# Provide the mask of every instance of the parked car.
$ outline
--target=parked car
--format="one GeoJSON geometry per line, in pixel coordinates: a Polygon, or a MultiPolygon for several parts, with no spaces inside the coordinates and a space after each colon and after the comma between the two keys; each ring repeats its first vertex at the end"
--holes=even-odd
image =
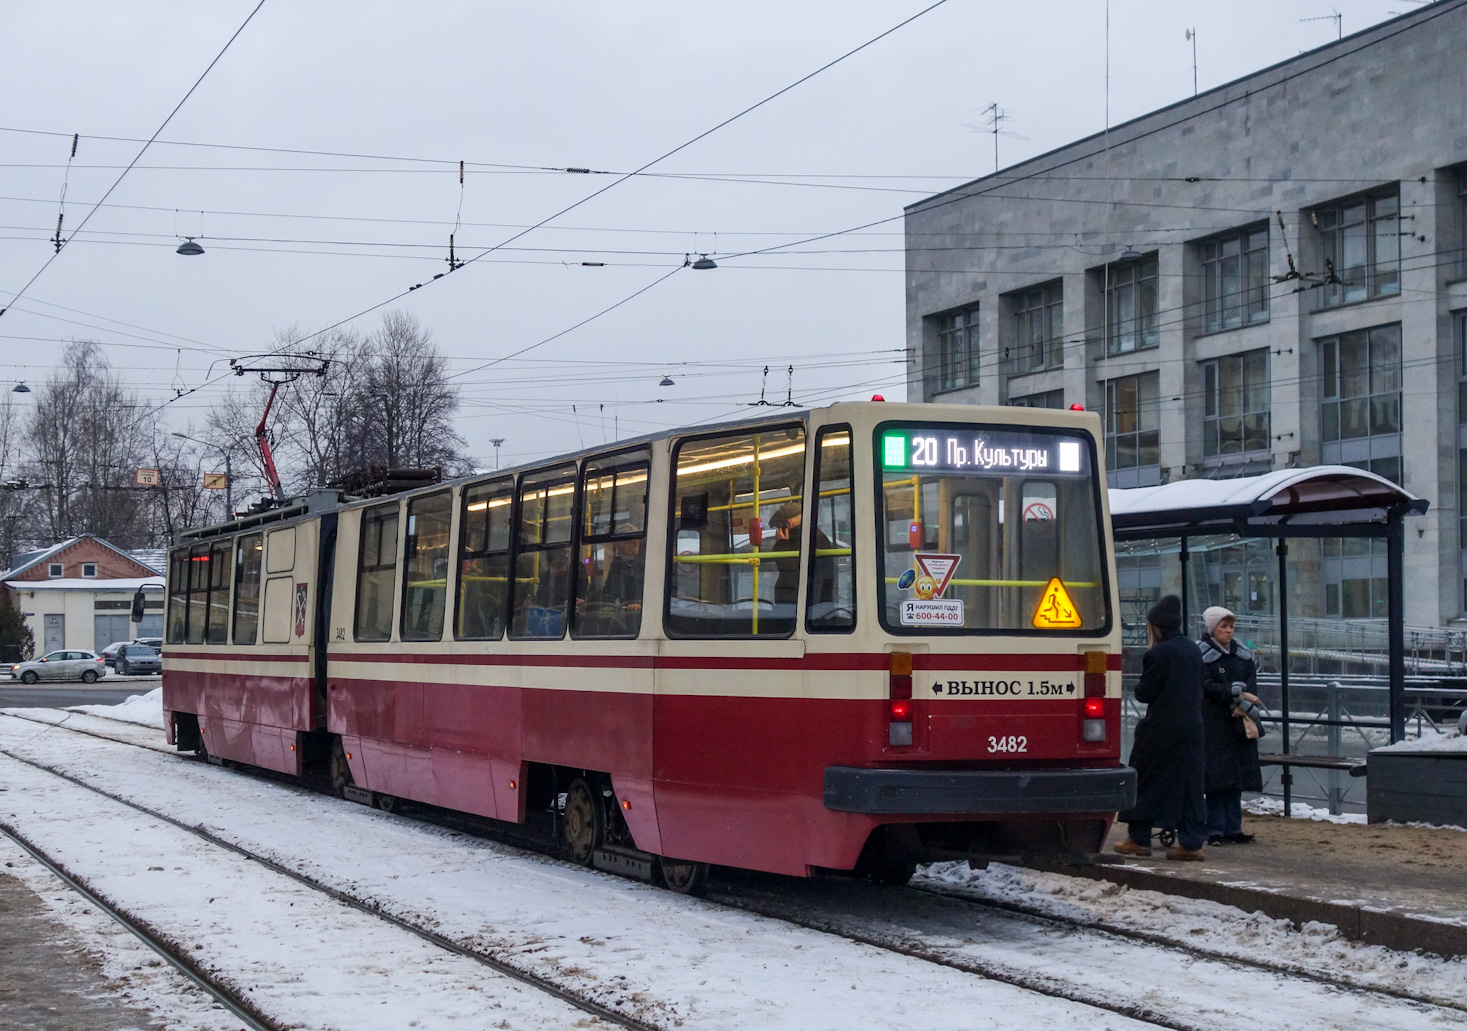
{"type": "Polygon", "coordinates": [[[161,658],[158,652],[148,645],[140,643],[131,643],[119,650],[115,657],[114,666],[119,675],[161,674],[161,658]]]}
{"type": "Polygon", "coordinates": [[[161,656],[163,649],[163,639],[160,637],[149,637],[147,638],[137,638],[135,643],[143,644],[150,647],[161,656]]]}
{"type": "Polygon", "coordinates": [[[119,651],[132,642],[126,641],[117,641],[106,646],[99,654],[103,657],[105,664],[109,667],[115,668],[115,660],[119,651]]]}
{"type": "Polygon", "coordinates": [[[78,679],[85,683],[94,683],[106,673],[105,660],[95,652],[80,650],[61,650],[51,652],[38,659],[14,664],[11,668],[11,676],[27,684],[34,684],[43,680],[53,681],[78,679]]]}

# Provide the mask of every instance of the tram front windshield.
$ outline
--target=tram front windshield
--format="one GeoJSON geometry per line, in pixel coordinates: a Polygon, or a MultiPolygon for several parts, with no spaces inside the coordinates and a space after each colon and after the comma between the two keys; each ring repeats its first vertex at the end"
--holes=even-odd
{"type": "Polygon", "coordinates": [[[1109,631],[1110,616],[1100,520],[1099,480],[1092,436],[1037,427],[948,424],[884,424],[875,431],[876,470],[883,487],[878,495],[880,617],[887,631],[898,634],[1101,634],[1109,631]]]}

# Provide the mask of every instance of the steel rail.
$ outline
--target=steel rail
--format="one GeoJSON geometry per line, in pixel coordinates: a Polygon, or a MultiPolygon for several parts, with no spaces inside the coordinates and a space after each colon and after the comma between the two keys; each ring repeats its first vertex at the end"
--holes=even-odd
{"type": "Polygon", "coordinates": [[[287,1031],[287,1025],[279,1023],[259,1011],[244,998],[227,988],[194,963],[188,955],[172,945],[167,938],[140,920],[130,917],[93,890],[8,823],[0,822],[0,831],[69,888],[126,930],[216,1002],[254,1031],[287,1031]]]}
{"type": "MultiPolygon", "coordinates": [[[[905,889],[995,913],[1010,919],[1051,925],[1115,937],[1183,953],[1208,962],[1226,964],[1309,981],[1340,990],[1382,996],[1411,1003],[1467,1012],[1467,1003],[1411,993],[1386,986],[1368,985],[1333,977],[1297,965],[1219,953],[1160,935],[1100,921],[1066,917],[1006,901],[985,899],[942,887],[908,885],[905,889]]],[[[1036,984],[1020,973],[975,961],[960,962],[931,955],[920,949],[899,945],[876,934],[843,930],[831,924],[794,916],[777,906],[762,906],[730,894],[711,893],[705,900],[721,907],[751,913],[983,977],[1177,1031],[1207,1031],[1194,1025],[1176,1022],[1143,1006],[1130,1007],[1099,1000],[1082,990],[1062,992],[1050,986],[1036,984]]],[[[543,842],[512,830],[513,824],[501,829],[478,818],[457,816],[450,811],[412,804],[417,814],[409,818],[504,844],[558,862],[562,860],[545,852],[543,842]]],[[[191,827],[124,799],[115,799],[276,869],[273,861],[257,857],[199,828],[191,827]]],[[[329,795],[302,782],[246,767],[235,767],[236,771],[265,779],[286,788],[329,795]]],[[[67,725],[68,731],[163,754],[174,753],[67,725]]],[[[2,748],[1,753],[109,797],[116,797],[65,774],[13,755],[2,748]]],[[[51,727],[63,726],[11,713],[4,714],[51,727]]],[[[279,871],[316,887],[315,883],[283,867],[279,871]]],[[[389,919],[396,919],[368,907],[367,912],[389,919]]],[[[336,890],[322,885],[320,889],[332,894],[336,890]]]]}
{"type": "MultiPolygon", "coordinates": [[[[277,862],[218,836],[200,826],[187,824],[167,814],[99,788],[76,777],[0,748],[1,755],[61,779],[184,831],[205,841],[256,863],[355,910],[379,919],[453,954],[471,960],[628,1031],[665,1031],[658,1026],[632,1018],[568,990],[541,976],[518,968],[487,953],[466,947],[440,934],[401,918],[277,862]]],[[[283,1031],[283,1027],[271,1024],[267,1031],[283,1031]]],[[[121,744],[145,748],[132,742],[116,741],[121,744]]],[[[0,822],[0,830],[16,835],[0,822]]]]}

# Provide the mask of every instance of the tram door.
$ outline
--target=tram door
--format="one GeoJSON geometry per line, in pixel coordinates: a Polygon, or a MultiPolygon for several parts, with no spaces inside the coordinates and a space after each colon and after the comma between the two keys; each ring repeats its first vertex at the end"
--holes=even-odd
{"type": "Polygon", "coordinates": [[[799,712],[803,685],[804,642],[797,637],[805,512],[806,433],[803,422],[792,422],[677,440],[671,458],[672,522],[670,526],[665,631],[655,683],[654,776],[663,853],[674,858],[768,865],[770,854],[783,852],[802,828],[781,824],[789,808],[772,804],[777,796],[793,789],[784,768],[811,730],[799,712]],[[757,740],[766,762],[750,762],[750,742],[757,740]]]}

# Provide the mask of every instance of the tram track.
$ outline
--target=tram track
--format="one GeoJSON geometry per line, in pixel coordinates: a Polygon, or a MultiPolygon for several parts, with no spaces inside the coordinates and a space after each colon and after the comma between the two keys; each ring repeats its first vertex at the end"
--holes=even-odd
{"type": "Polygon", "coordinates": [[[0,820],[0,832],[69,889],[130,933],[164,962],[234,1016],[251,1031],[287,1031],[287,1027],[260,1011],[246,999],[212,976],[195,962],[171,937],[152,927],[146,922],[124,912],[90,887],[84,879],[70,872],[58,861],[8,823],[0,820]]]}
{"type": "MultiPolygon", "coordinates": [[[[721,907],[752,914],[1009,985],[1030,992],[1105,1011],[1132,1020],[1177,1031],[1214,1031],[1212,1022],[1180,1020],[1144,1002],[1125,1001],[1060,976],[1037,974],[1017,966],[965,956],[958,957],[898,929],[862,928],[829,913],[808,913],[812,882],[799,882],[804,891],[773,892],[766,885],[782,879],[740,873],[720,878],[708,900],[721,907]],[[730,879],[745,890],[729,891],[730,879]]],[[[894,892],[911,892],[1003,920],[1020,921],[1066,932],[1098,935],[1180,953],[1212,964],[1263,971],[1278,977],[1305,980],[1334,990],[1457,1012],[1467,1011],[1462,1003],[1331,977],[1291,964],[1250,960],[1195,947],[1165,936],[1032,910],[1013,903],[976,898],[960,891],[922,886],[887,890],[842,880],[842,890],[890,899],[894,892]]],[[[243,847],[67,774],[0,749],[1,753],[177,827],[252,860],[342,902],[545,991],[544,979],[439,935],[243,847]]],[[[534,850],[533,844],[516,835],[416,805],[411,815],[429,825],[455,830],[522,849],[534,850]]],[[[551,985],[551,994],[622,1027],[652,1027],[618,1014],[551,985]]],[[[64,730],[138,748],[171,754],[144,744],[68,725],[64,730]]],[[[310,787],[268,777],[269,782],[316,794],[310,787]]],[[[558,863],[562,861],[538,851],[535,857],[558,863]]],[[[34,720],[45,726],[61,726],[46,720],[34,720]]]]}
{"type": "MultiPolygon", "coordinates": [[[[378,919],[454,955],[465,958],[529,986],[611,1024],[632,1031],[665,1031],[660,1026],[631,1017],[485,952],[464,945],[420,925],[393,914],[200,827],[176,819],[160,811],[98,787],[72,775],[0,748],[0,755],[53,776],[164,823],[257,864],[352,909],[378,919]]],[[[196,981],[204,975],[190,969],[186,955],[164,944],[166,940],[83,886],[8,825],[0,821],[0,829],[72,887],[156,950],[162,946],[164,956],[232,1010],[241,1003],[236,996],[210,981],[196,981]]],[[[284,1028],[260,1014],[259,1018],[251,1017],[255,1027],[278,1031],[284,1028]]],[[[121,740],[132,747],[146,747],[121,740]]]]}

